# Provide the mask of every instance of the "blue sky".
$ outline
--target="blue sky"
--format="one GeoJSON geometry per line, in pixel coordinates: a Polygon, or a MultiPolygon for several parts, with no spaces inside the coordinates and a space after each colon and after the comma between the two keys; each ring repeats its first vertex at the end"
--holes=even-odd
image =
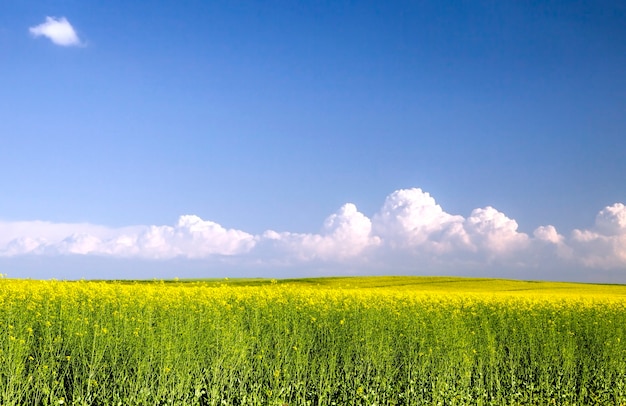
{"type": "Polygon", "coordinates": [[[36,1],[3,3],[0,7],[0,232],[0,271],[14,277],[59,277],[288,276],[349,273],[436,273],[626,282],[626,196],[626,5],[610,1],[479,2],[279,2],[153,1],[36,1]]]}

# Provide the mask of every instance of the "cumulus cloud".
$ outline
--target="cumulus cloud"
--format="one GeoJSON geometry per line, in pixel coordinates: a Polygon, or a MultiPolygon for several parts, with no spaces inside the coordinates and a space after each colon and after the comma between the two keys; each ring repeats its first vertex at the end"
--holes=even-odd
{"type": "Polygon", "coordinates": [[[57,17],[46,17],[45,22],[33,27],[29,28],[30,33],[35,37],[43,36],[48,38],[55,44],[61,46],[80,46],[82,43],[73,27],[65,17],[55,18],[57,17]]]}
{"type": "Polygon", "coordinates": [[[463,217],[446,213],[427,192],[416,188],[395,191],[387,197],[380,211],[373,218],[375,233],[381,236],[387,245],[395,249],[412,248],[420,246],[439,252],[447,252],[454,248],[467,248],[471,246],[469,239],[463,227],[463,217]]]}
{"type": "Polygon", "coordinates": [[[617,203],[607,207],[600,211],[596,217],[595,225],[597,230],[604,235],[610,236],[614,236],[626,234],[626,207],[621,203],[617,203]]]}
{"type": "Polygon", "coordinates": [[[380,244],[380,238],[372,235],[372,228],[371,221],[365,215],[360,212],[354,204],[348,203],[343,206],[335,213],[331,215],[325,220],[321,234],[302,234],[285,232],[279,233],[271,230],[264,233],[262,238],[272,242],[271,246],[280,253],[302,260],[344,260],[355,257],[368,248],[380,244]]]}
{"type": "Polygon", "coordinates": [[[554,244],[560,244],[564,241],[564,237],[558,233],[555,227],[551,225],[546,226],[540,226],[533,232],[533,236],[538,240],[543,241],[554,244]]]}
{"type": "Polygon", "coordinates": [[[254,236],[243,231],[232,229],[226,229],[217,223],[206,221],[195,215],[185,215],[180,217],[175,226],[150,226],[136,237],[136,244],[132,245],[132,236],[125,236],[115,242],[116,251],[120,253],[120,243],[125,247],[132,248],[128,253],[151,258],[169,258],[176,257],[201,258],[213,255],[234,255],[248,252],[256,243],[254,236]]]}
{"type": "Polygon", "coordinates": [[[626,268],[626,206],[620,203],[605,207],[597,214],[594,226],[588,229],[574,230],[568,235],[560,234],[553,225],[538,226],[531,235],[518,231],[518,223],[501,211],[489,206],[472,210],[467,217],[446,212],[429,193],[416,188],[398,190],[387,196],[378,212],[374,213],[371,219],[349,202],[323,220],[319,233],[297,233],[269,230],[257,235],[229,228],[194,215],[183,215],[172,225],[152,225],[115,228],[89,224],[68,224],[37,221],[25,222],[0,222],[0,257],[8,258],[41,256],[101,257],[140,260],[172,260],[217,261],[260,269],[276,266],[297,268],[312,267],[330,269],[337,274],[349,269],[383,273],[395,272],[401,268],[435,272],[442,269],[496,269],[511,267],[530,270],[580,267],[597,270],[622,270],[626,268]]]}
{"type": "Polygon", "coordinates": [[[28,221],[6,222],[0,221],[0,256],[3,251],[2,248],[12,244],[13,248],[22,247],[18,252],[22,252],[21,250],[40,252],[42,248],[50,244],[55,244],[73,235],[84,234],[98,236],[99,238],[108,239],[117,235],[121,232],[135,232],[142,227],[129,227],[114,229],[102,226],[85,223],[56,223],[41,221],[28,221]]]}
{"type": "Polygon", "coordinates": [[[570,239],[570,243],[579,260],[587,266],[594,268],[602,268],[606,269],[611,268],[626,267],[626,206],[620,202],[601,210],[596,217],[594,227],[588,230],[574,230],[570,239]]]}
{"type": "Polygon", "coordinates": [[[31,222],[0,223],[0,256],[13,256],[27,254],[69,254],[113,256],[128,258],[135,257],[150,259],[166,259],[178,257],[193,258],[203,258],[213,255],[235,255],[249,251],[257,242],[252,235],[239,230],[227,229],[216,223],[202,220],[199,216],[187,215],[181,216],[175,226],[138,226],[114,229],[96,225],[84,224],[57,224],[37,221],[31,222]]]}
{"type": "Polygon", "coordinates": [[[518,225],[516,221],[507,217],[504,213],[500,212],[491,206],[484,208],[474,209],[469,217],[465,221],[465,228],[469,235],[471,240],[476,247],[481,248],[493,254],[502,254],[525,249],[528,241],[528,235],[517,231],[518,225]]]}
{"type": "Polygon", "coordinates": [[[496,258],[525,248],[529,236],[517,231],[518,226],[516,222],[492,207],[475,209],[468,218],[458,215],[446,213],[430,194],[417,188],[396,191],[389,195],[380,211],[373,218],[375,234],[380,235],[387,247],[396,250],[410,250],[414,252],[431,255],[464,256],[472,255],[476,258],[496,258]]]}
{"type": "Polygon", "coordinates": [[[26,254],[36,253],[40,253],[41,247],[45,245],[45,240],[39,239],[35,239],[27,237],[20,237],[13,239],[5,244],[4,249],[0,249],[0,256],[5,256],[9,257],[21,255],[26,254]]]}

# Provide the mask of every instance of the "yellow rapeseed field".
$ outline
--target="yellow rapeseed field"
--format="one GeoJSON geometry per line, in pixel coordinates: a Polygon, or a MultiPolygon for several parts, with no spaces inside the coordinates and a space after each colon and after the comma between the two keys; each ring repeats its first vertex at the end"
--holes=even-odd
{"type": "Polygon", "coordinates": [[[371,277],[280,280],[229,280],[136,282],[0,280],[0,400],[3,405],[145,405],[570,405],[626,405],[626,286],[598,285],[477,279],[410,277],[371,277]]]}

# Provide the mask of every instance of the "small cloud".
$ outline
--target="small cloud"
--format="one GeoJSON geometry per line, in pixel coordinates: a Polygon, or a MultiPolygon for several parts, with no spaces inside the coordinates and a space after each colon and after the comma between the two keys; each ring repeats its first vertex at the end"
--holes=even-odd
{"type": "Polygon", "coordinates": [[[75,30],[65,17],[58,18],[54,17],[46,17],[46,21],[43,23],[29,28],[30,33],[35,37],[44,36],[50,39],[55,44],[61,46],[80,46],[82,44],[75,30]]]}

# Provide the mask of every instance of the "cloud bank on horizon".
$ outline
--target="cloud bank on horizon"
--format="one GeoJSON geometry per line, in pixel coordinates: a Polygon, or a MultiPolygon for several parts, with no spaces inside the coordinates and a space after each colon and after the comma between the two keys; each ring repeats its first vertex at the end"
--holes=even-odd
{"type": "Polygon", "coordinates": [[[36,26],[29,28],[29,32],[35,37],[43,36],[51,40],[54,44],[67,47],[72,46],[81,46],[82,43],[75,30],[68,20],[64,17],[57,18],[48,16],[44,22],[36,26]]]}
{"type": "Polygon", "coordinates": [[[379,211],[370,218],[360,212],[354,204],[348,202],[326,219],[319,233],[297,233],[269,230],[256,236],[242,230],[228,229],[217,223],[192,215],[182,215],[174,225],[156,225],[115,228],[89,224],[64,224],[39,221],[13,222],[0,222],[0,257],[11,258],[30,256],[48,257],[71,256],[85,256],[157,261],[175,259],[208,260],[223,259],[249,267],[298,267],[313,263],[339,273],[348,269],[382,273],[416,270],[416,263],[423,270],[481,269],[487,267],[513,267],[517,269],[544,269],[573,266],[612,272],[622,279],[626,263],[626,206],[621,203],[606,207],[597,214],[594,227],[584,230],[575,229],[568,235],[560,234],[553,225],[540,226],[530,235],[518,231],[518,223],[493,207],[476,208],[466,217],[445,212],[429,193],[415,188],[398,190],[390,194],[379,211]]]}

